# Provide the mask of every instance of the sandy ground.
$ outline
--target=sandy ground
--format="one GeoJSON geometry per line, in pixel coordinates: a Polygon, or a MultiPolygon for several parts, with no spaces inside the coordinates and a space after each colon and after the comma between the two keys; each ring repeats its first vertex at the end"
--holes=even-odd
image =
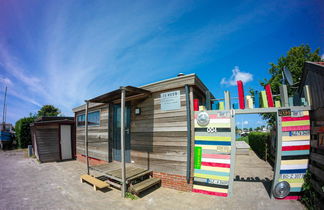
{"type": "Polygon", "coordinates": [[[86,183],[81,184],[79,180],[79,175],[85,173],[85,168],[84,164],[77,161],[70,161],[55,163],[46,163],[40,164],[34,159],[30,158],[26,158],[23,151],[14,150],[4,152],[0,150],[0,209],[263,209],[295,209],[305,209],[299,201],[285,201],[271,200],[266,188],[270,186],[270,181],[273,173],[270,166],[263,161],[258,159],[253,152],[250,156],[237,156],[237,165],[235,173],[240,181],[234,181],[234,195],[230,198],[224,198],[205,195],[187,192],[182,192],[165,188],[160,188],[149,193],[137,200],[124,199],[120,197],[120,191],[114,189],[103,191],[93,191],[92,187],[86,183]]]}

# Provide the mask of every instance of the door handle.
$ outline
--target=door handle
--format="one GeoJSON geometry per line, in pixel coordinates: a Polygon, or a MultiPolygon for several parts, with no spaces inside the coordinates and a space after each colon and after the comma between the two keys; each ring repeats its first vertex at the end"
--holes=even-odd
{"type": "Polygon", "coordinates": [[[123,131],[127,132],[128,135],[130,133],[130,129],[128,128],[123,131]]]}

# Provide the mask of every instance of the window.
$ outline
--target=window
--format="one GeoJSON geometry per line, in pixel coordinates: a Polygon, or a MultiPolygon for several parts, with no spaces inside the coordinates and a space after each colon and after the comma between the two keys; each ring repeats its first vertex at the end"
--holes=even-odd
{"type": "MultiPolygon", "coordinates": [[[[94,111],[96,112],[92,112],[88,113],[88,126],[93,126],[100,125],[100,111],[94,111]]],[[[78,127],[83,126],[85,126],[85,114],[84,114],[77,116],[77,125],[78,127]]]]}

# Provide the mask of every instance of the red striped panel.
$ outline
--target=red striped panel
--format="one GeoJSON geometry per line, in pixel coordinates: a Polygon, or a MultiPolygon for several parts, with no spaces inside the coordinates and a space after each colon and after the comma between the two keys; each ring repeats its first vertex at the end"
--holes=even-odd
{"type": "Polygon", "coordinates": [[[230,164],[218,163],[206,162],[202,162],[201,165],[206,166],[219,167],[230,168],[230,164]]]}
{"type": "Polygon", "coordinates": [[[208,158],[223,159],[230,159],[230,155],[226,155],[216,154],[202,154],[202,157],[204,158],[208,158]]]}
{"type": "Polygon", "coordinates": [[[299,117],[282,117],[282,121],[296,121],[305,120],[309,120],[310,118],[308,115],[307,116],[299,117]]]}
{"type": "Polygon", "coordinates": [[[282,131],[297,131],[310,130],[310,125],[306,125],[304,126],[290,126],[282,127],[282,131]]]}
{"type": "Polygon", "coordinates": [[[227,197],[228,194],[226,193],[213,192],[209,191],[201,190],[197,189],[193,189],[192,192],[204,194],[218,196],[227,197]]]}
{"type": "Polygon", "coordinates": [[[310,145],[301,145],[299,146],[284,146],[282,147],[282,151],[286,151],[301,150],[308,150],[310,149],[310,145]]]}
{"type": "Polygon", "coordinates": [[[301,196],[288,196],[284,198],[277,198],[275,199],[282,200],[297,200],[301,198],[301,196]]]}
{"type": "Polygon", "coordinates": [[[237,81],[238,91],[239,101],[240,109],[245,109],[245,104],[244,95],[243,82],[240,80],[237,81]]]}
{"type": "Polygon", "coordinates": [[[274,103],[272,93],[270,84],[267,84],[265,87],[267,99],[268,101],[268,106],[270,107],[274,107],[274,103]]]}

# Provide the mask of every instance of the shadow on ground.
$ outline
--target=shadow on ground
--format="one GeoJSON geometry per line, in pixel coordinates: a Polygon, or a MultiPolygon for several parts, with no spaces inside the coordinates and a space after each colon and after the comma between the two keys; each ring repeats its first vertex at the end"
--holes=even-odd
{"type": "Polygon", "coordinates": [[[258,177],[240,177],[239,175],[235,175],[237,176],[234,179],[234,181],[243,182],[261,182],[264,186],[269,196],[270,198],[271,196],[271,192],[272,180],[271,180],[268,178],[261,179],[258,177]]]}

